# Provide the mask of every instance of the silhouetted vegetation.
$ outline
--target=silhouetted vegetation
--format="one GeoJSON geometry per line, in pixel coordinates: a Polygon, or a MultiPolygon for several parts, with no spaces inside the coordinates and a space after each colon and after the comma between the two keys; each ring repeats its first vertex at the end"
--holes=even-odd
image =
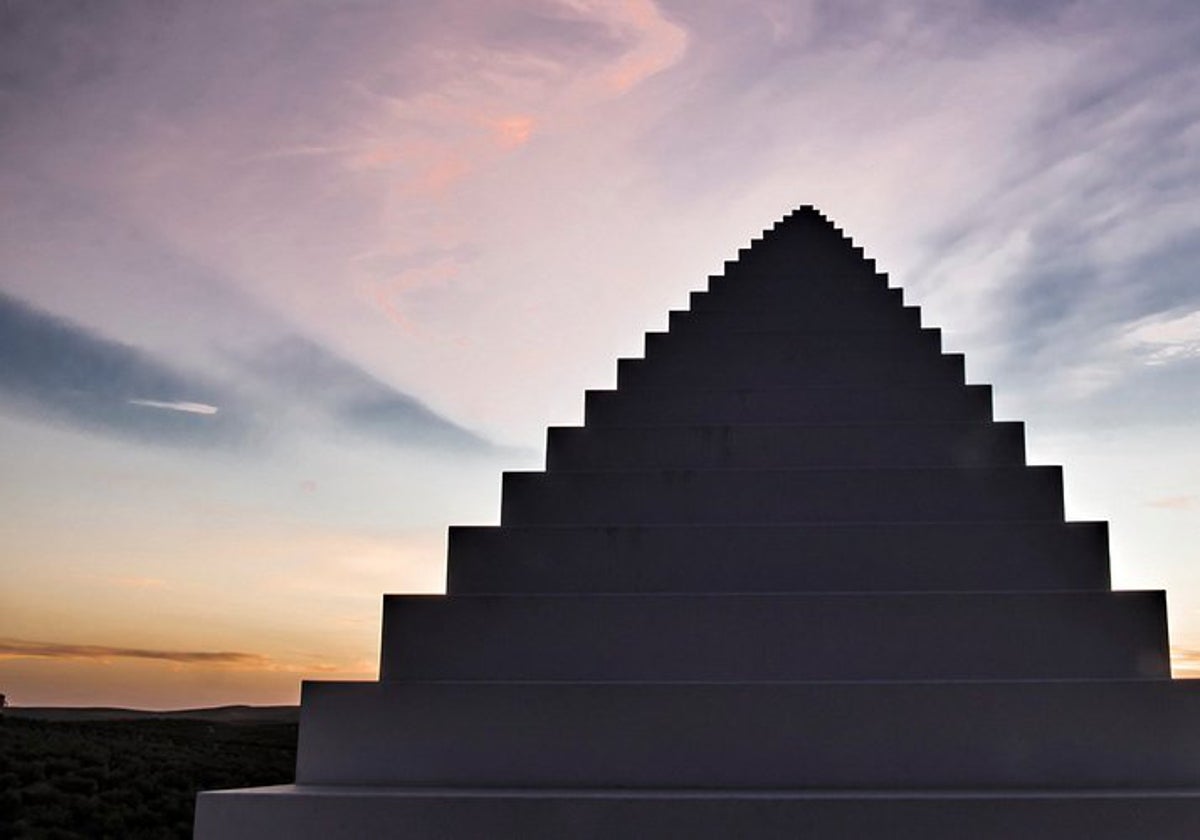
{"type": "Polygon", "coordinates": [[[185,719],[150,719],[69,722],[28,719],[0,714],[0,838],[190,838],[197,790],[289,783],[293,780],[297,726],[291,723],[232,723],[185,719]]]}

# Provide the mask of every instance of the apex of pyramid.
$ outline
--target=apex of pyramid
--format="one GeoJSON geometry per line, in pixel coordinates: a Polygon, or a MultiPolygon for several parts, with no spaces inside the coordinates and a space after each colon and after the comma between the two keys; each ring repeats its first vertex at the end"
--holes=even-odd
{"type": "Polygon", "coordinates": [[[785,218],[804,218],[806,217],[818,219],[823,221],[827,218],[813,205],[803,204],[791,211],[785,218]]]}
{"type": "MultiPolygon", "coordinates": [[[[823,234],[836,229],[827,217],[813,205],[805,204],[791,210],[774,223],[769,231],[794,233],[801,231],[823,234]]],[[[752,244],[758,244],[756,239],[752,244]]]]}

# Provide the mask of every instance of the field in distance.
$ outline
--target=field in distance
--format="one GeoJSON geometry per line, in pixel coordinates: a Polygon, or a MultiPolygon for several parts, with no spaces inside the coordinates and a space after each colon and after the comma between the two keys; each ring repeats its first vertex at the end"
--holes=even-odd
{"type": "Polygon", "coordinates": [[[199,720],[217,723],[297,723],[299,714],[299,706],[260,706],[232,705],[218,707],[163,711],[152,711],[105,707],[7,707],[0,713],[10,717],[35,720],[79,722],[84,721],[147,720],[199,720]]]}
{"type": "Polygon", "coordinates": [[[294,779],[298,707],[229,707],[163,712],[100,708],[7,708],[0,712],[0,837],[117,838],[190,838],[196,791],[289,783],[294,779]]]}

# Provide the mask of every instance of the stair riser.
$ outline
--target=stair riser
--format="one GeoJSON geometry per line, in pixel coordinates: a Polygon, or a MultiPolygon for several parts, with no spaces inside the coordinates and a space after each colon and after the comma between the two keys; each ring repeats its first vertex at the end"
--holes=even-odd
{"type": "Polygon", "coordinates": [[[691,840],[860,840],[929,840],[936,838],[983,840],[1064,840],[1127,840],[1138,837],[1159,840],[1194,840],[1196,825],[1200,825],[1200,794],[1191,791],[1150,794],[1098,792],[1032,793],[1012,791],[957,796],[935,791],[907,792],[866,791],[857,793],[758,792],[742,794],[706,791],[437,791],[286,787],[282,789],[203,793],[198,800],[195,840],[260,840],[269,836],[298,840],[361,840],[365,838],[402,838],[409,840],[527,840],[531,838],[571,838],[575,840],[612,840],[616,838],[687,838],[691,840]]]}
{"type": "Polygon", "coordinates": [[[825,592],[886,591],[1099,590],[1110,587],[1106,523],[967,523],[904,525],[549,528],[452,527],[449,531],[448,587],[450,592],[825,592]]]}
{"type": "Polygon", "coordinates": [[[820,354],[824,357],[837,353],[870,351],[876,353],[904,354],[907,358],[924,359],[936,357],[941,351],[941,331],[937,329],[848,332],[822,332],[770,331],[742,333],[736,337],[707,333],[698,328],[680,327],[669,333],[648,333],[645,338],[645,356],[656,362],[683,362],[699,366],[725,361],[732,354],[770,363],[800,360],[812,354],[820,354]]]}
{"type": "Polygon", "coordinates": [[[667,330],[687,329],[705,332],[715,336],[731,336],[742,335],[746,332],[893,332],[897,330],[912,330],[920,328],[920,307],[906,306],[897,311],[890,308],[881,312],[862,312],[855,318],[837,318],[805,317],[803,313],[781,310],[757,312],[714,312],[672,311],[667,317],[667,330]]]}
{"type": "Polygon", "coordinates": [[[765,240],[738,249],[737,258],[723,262],[722,275],[737,276],[747,273],[756,272],[782,281],[818,283],[822,277],[849,275],[871,275],[876,273],[875,260],[866,257],[862,248],[857,248],[847,239],[830,230],[796,231],[777,232],[765,240]]]}
{"type": "Polygon", "coordinates": [[[772,308],[782,308],[792,310],[868,311],[878,308],[898,308],[904,305],[902,289],[885,287],[876,275],[870,275],[863,281],[856,278],[830,277],[799,278],[786,283],[768,282],[756,277],[719,279],[710,283],[708,290],[689,292],[689,308],[700,310],[756,310],[772,308]]]}
{"type": "Polygon", "coordinates": [[[867,426],[714,426],[663,428],[551,428],[548,433],[546,461],[548,470],[687,468],[897,467],[906,466],[1014,466],[1024,464],[1023,426],[1019,423],[867,426]]]}
{"type": "Polygon", "coordinates": [[[741,248],[737,259],[725,261],[720,275],[710,275],[710,279],[722,277],[737,282],[764,280],[795,288],[804,289],[815,287],[840,287],[860,284],[873,283],[882,288],[886,285],[874,259],[866,258],[861,249],[851,246],[844,240],[838,241],[823,234],[813,237],[790,237],[790,241],[779,240],[749,249],[741,248]]]}
{"type": "Polygon", "coordinates": [[[791,293],[772,295],[767,289],[758,294],[748,293],[743,290],[714,292],[694,291],[689,294],[689,310],[697,312],[743,312],[786,311],[808,319],[822,318],[845,319],[850,327],[863,316],[899,315],[904,305],[902,289],[875,289],[858,295],[844,289],[823,290],[800,287],[791,293]]]}
{"type": "Polygon", "coordinates": [[[691,292],[690,300],[705,299],[714,303],[728,301],[736,305],[778,305],[800,308],[827,305],[862,307],[881,304],[894,305],[903,301],[901,288],[888,288],[883,277],[873,272],[840,269],[826,273],[810,272],[796,272],[781,279],[771,277],[771,269],[748,268],[744,271],[722,276],[710,277],[706,289],[691,292]]]}
{"type": "Polygon", "coordinates": [[[790,265],[780,270],[767,265],[763,264],[727,266],[723,274],[709,275],[704,288],[693,292],[723,297],[734,297],[750,300],[787,300],[802,302],[823,299],[835,300],[898,299],[897,293],[903,294],[900,288],[890,286],[888,276],[875,270],[873,266],[855,265],[832,265],[825,269],[808,270],[790,265]]]}
{"type": "Polygon", "coordinates": [[[689,311],[670,311],[668,317],[668,331],[687,329],[719,335],[784,331],[809,333],[814,332],[864,332],[914,330],[921,328],[921,315],[919,307],[907,306],[897,309],[889,306],[879,311],[860,312],[853,319],[808,317],[801,313],[779,309],[754,312],[689,311]]]}
{"type": "Polygon", "coordinates": [[[808,595],[387,596],[384,607],[381,679],[428,681],[836,681],[970,679],[1169,679],[1164,598],[1160,592],[1115,593],[808,595]]]}
{"type": "Polygon", "coordinates": [[[618,359],[617,385],[619,389],[678,387],[717,387],[740,388],[867,386],[878,385],[962,385],[965,380],[964,360],[960,354],[931,356],[918,359],[899,355],[855,354],[833,354],[824,358],[818,354],[781,362],[745,359],[728,359],[719,364],[706,365],[639,359],[618,359]]]}
{"type": "Polygon", "coordinates": [[[305,683],[296,782],[311,784],[392,784],[493,787],[854,788],[1154,788],[1200,786],[1200,683],[1189,681],[1131,682],[920,683],[735,685],[729,684],[513,684],[305,683]]]}
{"type": "Polygon", "coordinates": [[[1053,467],[1016,468],[855,470],[676,471],[601,473],[506,473],[503,481],[502,525],[574,524],[634,524],[836,522],[972,521],[1022,520],[1063,521],[1061,472],[1053,467]]]}
{"type": "Polygon", "coordinates": [[[984,422],[992,419],[992,399],[990,386],[975,385],[962,387],[909,388],[710,389],[667,389],[620,393],[613,391],[588,391],[585,396],[585,421],[588,426],[649,426],[796,423],[826,424],[857,423],[984,422]]]}
{"type": "Polygon", "coordinates": [[[823,288],[862,290],[882,290],[888,288],[888,275],[878,270],[875,261],[849,252],[828,256],[819,262],[808,263],[798,257],[794,249],[785,246],[762,250],[760,254],[743,249],[737,261],[725,261],[721,274],[709,275],[706,281],[710,290],[728,291],[768,286],[790,291],[823,288]]]}

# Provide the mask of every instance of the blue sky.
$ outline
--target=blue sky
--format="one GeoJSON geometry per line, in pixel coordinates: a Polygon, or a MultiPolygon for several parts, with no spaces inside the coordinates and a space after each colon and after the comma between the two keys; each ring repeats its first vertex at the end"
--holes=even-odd
{"type": "Polygon", "coordinates": [[[94,5],[24,0],[0,11],[0,527],[0,687],[16,702],[164,706],[293,701],[300,676],[373,676],[381,592],[437,589],[441,581],[446,525],[497,520],[500,470],[538,467],[546,425],[579,423],[584,389],[613,386],[616,356],[640,355],[642,339],[755,234],[797,204],[814,203],[848,231],[967,358],[969,380],[996,385],[998,418],[1027,420],[1031,460],[1065,465],[1069,516],[1111,520],[1117,586],[1167,588],[1181,674],[1200,645],[1200,276],[1200,13],[1192,2],[731,2],[624,0],[189,3],[127,0],[94,5]]]}

